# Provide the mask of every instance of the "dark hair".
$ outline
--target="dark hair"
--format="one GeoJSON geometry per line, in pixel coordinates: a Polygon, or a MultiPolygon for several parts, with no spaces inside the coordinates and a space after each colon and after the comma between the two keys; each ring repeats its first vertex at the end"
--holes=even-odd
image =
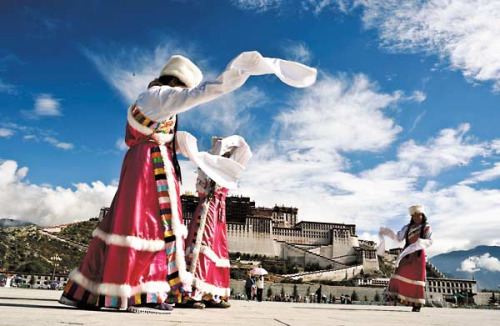
{"type": "Polygon", "coordinates": [[[155,79],[149,83],[148,88],[148,89],[154,86],[162,86],[181,87],[187,87],[185,83],[184,83],[178,78],[174,76],[167,75],[163,75],[158,78],[155,79]]]}
{"type": "MultiPolygon", "coordinates": [[[[420,234],[420,238],[423,238],[425,229],[427,222],[427,218],[425,214],[423,212],[422,214],[423,218],[422,218],[420,234]]],[[[409,244],[409,232],[412,225],[414,224],[413,219],[414,218],[410,218],[410,222],[406,231],[405,238],[405,249],[409,244]]]]}
{"type": "Polygon", "coordinates": [[[182,180],[181,169],[177,158],[176,149],[176,137],[178,126],[178,114],[176,117],[176,122],[174,126],[174,136],[172,142],[172,159],[174,170],[178,179],[179,183],[182,184],[182,180]]]}

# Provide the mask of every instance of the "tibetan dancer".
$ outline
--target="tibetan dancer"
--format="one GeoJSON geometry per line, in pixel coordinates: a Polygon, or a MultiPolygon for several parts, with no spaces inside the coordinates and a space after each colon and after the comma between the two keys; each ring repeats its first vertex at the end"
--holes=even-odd
{"type": "Polygon", "coordinates": [[[186,242],[186,262],[188,269],[193,275],[193,291],[190,296],[185,297],[186,307],[205,308],[203,306],[225,308],[230,306],[228,300],[230,293],[230,271],[225,212],[225,201],[228,190],[236,187],[237,178],[251,157],[251,152],[249,147],[241,136],[232,136],[225,138],[213,138],[210,154],[219,156],[219,162],[216,167],[219,171],[208,165],[202,160],[197,159],[196,139],[188,134],[183,133],[178,139],[179,146],[183,153],[187,152],[191,160],[198,165],[198,175],[196,186],[200,201],[188,228],[189,232],[186,242]],[[184,137],[186,134],[189,138],[184,137]]]}
{"type": "MultiPolygon", "coordinates": [[[[178,122],[177,115],[196,106],[215,99],[242,86],[251,75],[274,74],[284,82],[295,87],[307,87],[315,82],[317,70],[294,62],[262,57],[259,52],[244,52],[234,59],[217,79],[201,83],[203,76],[198,67],[187,58],[180,56],[172,56],[157,78],[150,83],[147,90],[139,95],[136,101],[128,110],[126,133],[126,143],[129,147],[123,162],[119,185],[109,211],[96,229],[82,264],[70,274],[70,279],[60,299],[61,303],[84,308],[115,308],[143,313],[145,306],[168,312],[172,307],[165,303],[167,299],[171,302],[180,302],[185,295],[191,292],[193,280],[191,272],[187,268],[185,258],[185,239],[187,231],[183,224],[179,192],[180,169],[176,156],[176,134],[178,122]]],[[[210,156],[205,156],[208,161],[213,162],[210,156]]]]}
{"type": "Polygon", "coordinates": [[[412,312],[419,312],[421,307],[425,304],[425,288],[426,260],[425,251],[432,243],[432,231],[430,226],[427,222],[427,218],[422,205],[410,206],[409,211],[411,218],[409,224],[405,225],[397,234],[386,228],[382,227],[379,234],[381,238],[381,244],[378,251],[379,254],[383,254],[385,247],[383,236],[388,236],[394,240],[399,241],[405,241],[405,246],[403,251],[396,260],[396,269],[390,280],[388,287],[385,294],[387,300],[394,303],[398,302],[413,307],[412,312]]]}

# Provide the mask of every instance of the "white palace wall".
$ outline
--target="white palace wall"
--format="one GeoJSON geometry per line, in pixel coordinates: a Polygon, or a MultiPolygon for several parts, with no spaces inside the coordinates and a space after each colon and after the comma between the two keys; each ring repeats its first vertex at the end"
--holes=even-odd
{"type": "Polygon", "coordinates": [[[269,257],[280,256],[280,252],[275,247],[275,242],[271,237],[269,233],[257,232],[253,232],[248,225],[232,224],[227,223],[228,247],[229,251],[233,253],[237,252],[249,254],[255,254],[269,256],[269,257]]]}

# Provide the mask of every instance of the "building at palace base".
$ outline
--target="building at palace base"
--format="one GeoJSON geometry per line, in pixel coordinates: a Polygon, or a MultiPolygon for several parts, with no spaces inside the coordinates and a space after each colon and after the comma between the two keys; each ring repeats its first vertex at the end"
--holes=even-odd
{"type": "MultiPolygon", "coordinates": [[[[356,226],[352,224],[330,223],[303,221],[297,222],[298,208],[280,206],[276,205],[272,208],[255,207],[255,202],[251,201],[249,197],[229,196],[226,200],[226,212],[228,239],[228,245],[230,252],[263,255],[287,260],[302,266],[313,264],[317,265],[326,270],[350,269],[349,278],[359,275],[360,271],[368,272],[379,270],[378,260],[376,254],[376,244],[370,241],[359,240],[356,234],[356,226]],[[358,266],[355,270],[351,268],[358,266]]],[[[193,216],[196,207],[199,201],[198,197],[190,195],[181,195],[183,215],[187,223],[193,216]]],[[[338,273],[343,279],[346,273],[338,273]]]]}

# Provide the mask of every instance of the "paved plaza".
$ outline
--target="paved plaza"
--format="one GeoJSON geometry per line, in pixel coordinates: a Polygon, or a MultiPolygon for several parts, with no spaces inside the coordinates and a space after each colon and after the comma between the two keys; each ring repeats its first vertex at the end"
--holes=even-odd
{"type": "Polygon", "coordinates": [[[411,313],[410,308],[402,307],[315,304],[232,301],[232,307],[228,309],[206,309],[202,310],[182,309],[177,309],[168,315],[146,314],[134,314],[125,312],[107,311],[85,311],[61,305],[57,302],[61,291],[19,289],[11,288],[0,288],[0,325],[118,325],[122,326],[129,325],[220,325],[341,325],[403,325],[407,326],[416,325],[500,325],[500,311],[467,309],[452,309],[424,308],[421,313],[411,313]]]}

